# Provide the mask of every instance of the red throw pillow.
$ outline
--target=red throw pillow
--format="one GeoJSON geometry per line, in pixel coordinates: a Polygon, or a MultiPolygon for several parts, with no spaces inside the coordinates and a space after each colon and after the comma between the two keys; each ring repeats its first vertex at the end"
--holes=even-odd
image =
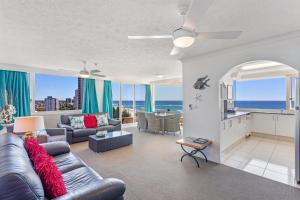
{"type": "Polygon", "coordinates": [[[47,155],[47,153],[45,149],[40,144],[39,146],[39,142],[35,139],[33,138],[29,138],[25,140],[24,146],[27,152],[30,159],[34,162],[37,156],[42,155],[47,155]]]}
{"type": "Polygon", "coordinates": [[[97,120],[96,116],[90,115],[91,116],[85,115],[84,118],[84,124],[86,128],[96,128],[97,126],[97,120]]]}
{"type": "Polygon", "coordinates": [[[67,193],[67,191],[63,181],[63,178],[61,173],[58,169],[54,162],[52,157],[47,154],[45,149],[41,145],[40,146],[38,141],[32,138],[28,139],[25,140],[24,146],[29,156],[33,163],[36,172],[40,178],[47,197],[52,198],[50,199],[55,198],[63,195],[67,193]]]}

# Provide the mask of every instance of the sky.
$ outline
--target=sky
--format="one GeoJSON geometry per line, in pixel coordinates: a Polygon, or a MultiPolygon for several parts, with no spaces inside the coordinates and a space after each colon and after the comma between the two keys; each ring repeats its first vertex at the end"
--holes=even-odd
{"type": "MultiPolygon", "coordinates": [[[[155,96],[156,100],[161,100],[165,101],[170,100],[182,100],[182,87],[180,86],[162,86],[156,85],[155,88],[155,96]]],[[[131,84],[122,84],[122,100],[133,100],[133,85],[131,84]]],[[[141,84],[142,85],[136,85],[136,100],[141,101],[141,100],[145,100],[145,85],[141,84]]],[[[112,83],[112,87],[113,99],[115,100],[119,100],[119,94],[120,88],[119,83],[114,82],[112,83]]]]}
{"type": "MultiPolygon", "coordinates": [[[[36,74],[35,78],[36,96],[36,100],[44,100],[48,96],[52,96],[61,100],[65,100],[67,98],[73,98],[75,94],[75,91],[78,87],[77,83],[78,79],[77,77],[61,76],[50,75],[42,74],[36,74]]],[[[155,96],[157,100],[182,100],[182,90],[181,86],[161,86],[157,85],[156,87],[155,96]]],[[[133,84],[122,84],[122,100],[133,100],[133,84]]],[[[136,100],[140,101],[145,99],[145,85],[141,84],[136,86],[136,100]]],[[[119,83],[113,82],[112,86],[113,100],[119,100],[119,83]]]]}
{"type": "Polygon", "coordinates": [[[270,101],[278,100],[276,101],[281,100],[285,101],[286,97],[285,78],[275,78],[271,79],[258,80],[244,81],[237,81],[236,84],[236,100],[267,100],[272,100],[270,101]]]}
{"type": "MultiPolygon", "coordinates": [[[[273,79],[256,80],[248,81],[237,81],[236,86],[236,100],[285,100],[286,96],[285,79],[283,78],[275,78],[273,79]]],[[[74,77],[57,76],[41,74],[36,74],[35,80],[36,82],[36,100],[42,100],[48,96],[52,96],[61,100],[65,100],[67,98],[73,98],[75,94],[75,90],[77,89],[77,82],[78,78],[74,77]]],[[[182,100],[182,86],[165,86],[155,85],[155,96],[156,100],[182,100]]],[[[133,84],[122,84],[122,100],[133,100],[133,84]]],[[[136,85],[136,100],[145,100],[145,85],[136,85]]],[[[113,99],[115,100],[119,100],[119,84],[115,82],[112,83],[113,99]]]]}
{"type": "Polygon", "coordinates": [[[36,90],[35,94],[36,96],[36,100],[43,100],[48,96],[54,96],[52,97],[57,98],[60,100],[64,100],[67,98],[73,98],[75,95],[75,91],[78,87],[77,83],[78,79],[77,77],[63,76],[57,76],[42,74],[36,74],[35,79],[35,84],[36,90]]]}

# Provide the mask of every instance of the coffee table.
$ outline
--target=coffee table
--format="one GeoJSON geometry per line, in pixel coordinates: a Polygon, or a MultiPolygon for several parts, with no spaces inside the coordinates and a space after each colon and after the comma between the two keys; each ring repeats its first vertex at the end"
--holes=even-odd
{"type": "Polygon", "coordinates": [[[126,146],[132,144],[133,137],[132,133],[125,131],[115,131],[111,132],[108,132],[105,137],[98,137],[95,135],[90,135],[89,138],[89,148],[94,151],[98,153],[101,152],[103,152],[115,149],[126,146]]]}

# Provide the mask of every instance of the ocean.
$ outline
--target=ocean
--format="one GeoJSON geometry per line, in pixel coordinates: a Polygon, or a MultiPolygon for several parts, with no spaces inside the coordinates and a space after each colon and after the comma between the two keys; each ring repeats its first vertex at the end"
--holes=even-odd
{"type": "MultiPolygon", "coordinates": [[[[239,108],[262,109],[286,109],[286,101],[235,101],[234,106],[239,108]]],[[[156,110],[166,110],[177,111],[182,112],[182,101],[157,101],[156,100],[155,105],[156,110]]],[[[122,101],[122,104],[124,108],[133,109],[133,101],[127,100],[126,101],[122,101]]],[[[144,108],[144,101],[136,101],[136,110],[140,111],[145,109],[144,108]]],[[[119,105],[119,101],[113,101],[113,106],[117,106],[119,105]]]]}
{"type": "MultiPolygon", "coordinates": [[[[235,101],[234,104],[235,107],[242,108],[246,108],[269,109],[286,109],[286,101],[235,101]]],[[[293,105],[293,102],[292,103],[293,105]]]]}
{"type": "MultiPolygon", "coordinates": [[[[168,109],[172,111],[177,111],[182,112],[182,101],[155,101],[155,106],[156,110],[168,110],[168,109]]],[[[122,101],[122,104],[124,108],[134,109],[133,108],[133,101],[127,100],[126,101],[122,101]]],[[[144,110],[144,101],[136,101],[136,110],[144,110]]],[[[113,106],[117,106],[119,105],[119,101],[113,101],[113,106]]]]}

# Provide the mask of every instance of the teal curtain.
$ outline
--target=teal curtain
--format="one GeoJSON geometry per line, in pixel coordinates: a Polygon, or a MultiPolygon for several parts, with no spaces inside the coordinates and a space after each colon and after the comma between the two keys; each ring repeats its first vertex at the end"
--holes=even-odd
{"type": "Polygon", "coordinates": [[[109,113],[108,114],[109,118],[112,118],[113,116],[113,107],[112,103],[113,105],[112,94],[112,90],[111,81],[107,80],[104,81],[103,98],[103,112],[109,113]]]}
{"type": "Polygon", "coordinates": [[[83,82],[83,103],[82,112],[87,114],[91,113],[95,113],[99,112],[97,96],[96,89],[96,84],[95,79],[84,79],[83,82]]]}
{"type": "Polygon", "coordinates": [[[152,100],[151,89],[149,84],[146,84],[145,87],[145,112],[152,112],[152,100]]]}
{"type": "Polygon", "coordinates": [[[9,71],[5,70],[0,70],[0,107],[3,108],[4,104],[4,99],[7,98],[8,102],[8,104],[10,104],[14,105],[16,109],[16,113],[15,115],[16,117],[23,116],[30,116],[30,91],[29,86],[28,73],[24,72],[9,71]],[[4,94],[5,89],[7,95],[5,98],[4,94]]]}

